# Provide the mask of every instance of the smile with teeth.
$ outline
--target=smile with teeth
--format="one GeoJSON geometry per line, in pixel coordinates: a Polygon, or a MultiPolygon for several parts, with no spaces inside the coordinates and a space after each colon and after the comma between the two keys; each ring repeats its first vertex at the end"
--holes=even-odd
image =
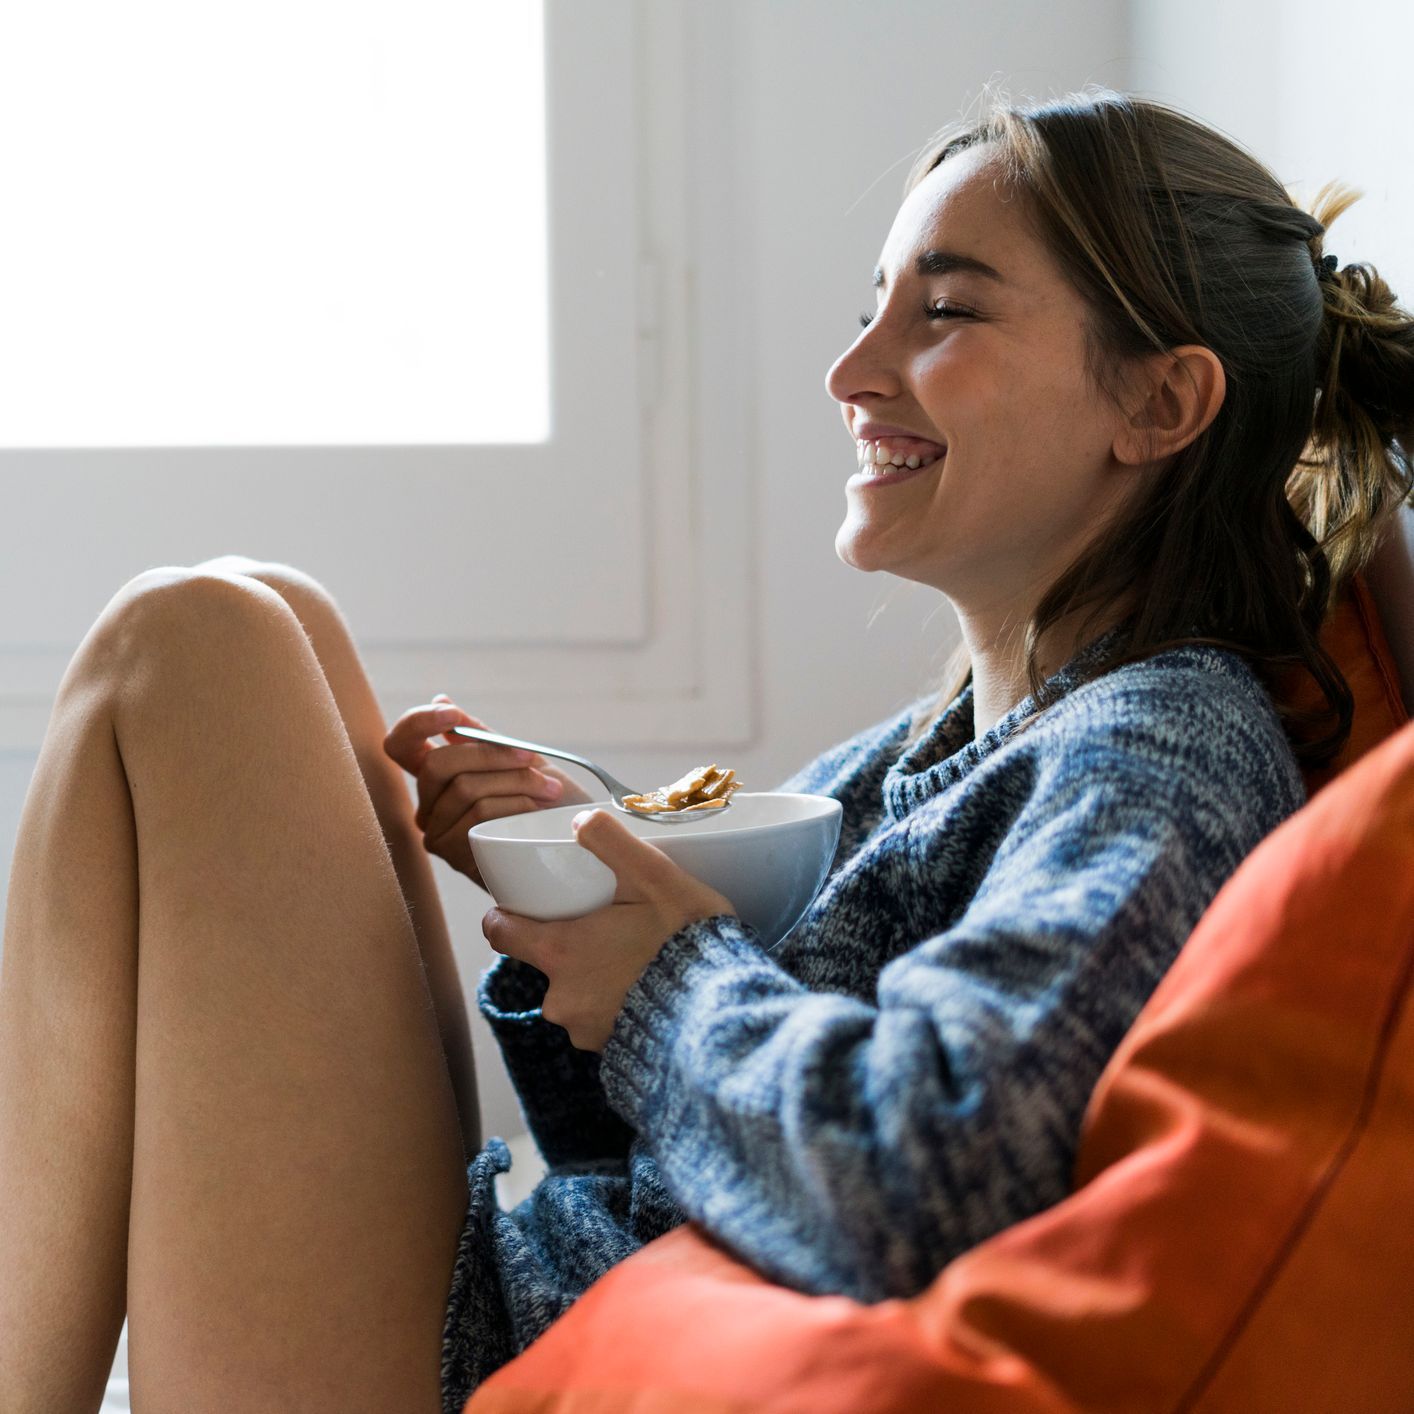
{"type": "Polygon", "coordinates": [[[884,469],[892,470],[898,468],[919,469],[939,459],[945,453],[946,448],[921,439],[897,437],[856,440],[858,465],[872,472],[875,467],[879,469],[878,474],[888,474],[884,469]]]}

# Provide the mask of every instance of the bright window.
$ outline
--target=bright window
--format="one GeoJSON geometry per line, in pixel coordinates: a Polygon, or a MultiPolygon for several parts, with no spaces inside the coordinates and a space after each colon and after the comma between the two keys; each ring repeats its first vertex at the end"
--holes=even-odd
{"type": "Polygon", "coordinates": [[[11,448],[532,443],[550,435],[544,19],[541,0],[252,0],[218,7],[181,0],[47,0],[0,10],[0,184],[9,213],[0,231],[0,446],[11,448]]]}

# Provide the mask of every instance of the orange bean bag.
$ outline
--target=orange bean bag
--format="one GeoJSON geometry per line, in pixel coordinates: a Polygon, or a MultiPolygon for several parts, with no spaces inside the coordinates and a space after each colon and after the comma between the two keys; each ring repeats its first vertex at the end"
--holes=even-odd
{"type": "Polygon", "coordinates": [[[846,1414],[868,1411],[1039,1414],[1043,1411],[1393,1411],[1414,1408],[1414,1024],[1409,1002],[1414,961],[1414,742],[1369,600],[1358,581],[1333,618],[1326,637],[1357,693],[1357,731],[1337,777],[1329,770],[1309,782],[1315,797],[1255,849],[1216,898],[1102,1076],[1088,1109],[1070,1198],[957,1258],[916,1298],[865,1305],[840,1297],[809,1297],[766,1282],[688,1225],[649,1245],[600,1280],[545,1334],[469,1399],[466,1414],[732,1414],[759,1410],[846,1414]]]}

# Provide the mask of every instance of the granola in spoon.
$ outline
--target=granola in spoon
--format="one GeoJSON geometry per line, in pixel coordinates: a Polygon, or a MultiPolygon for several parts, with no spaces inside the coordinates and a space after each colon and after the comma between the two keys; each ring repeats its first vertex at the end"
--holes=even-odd
{"type": "Polygon", "coordinates": [[[642,814],[683,813],[723,808],[741,784],[732,769],[721,769],[715,764],[696,767],[672,784],[647,793],[625,796],[622,803],[625,807],[642,814]]]}

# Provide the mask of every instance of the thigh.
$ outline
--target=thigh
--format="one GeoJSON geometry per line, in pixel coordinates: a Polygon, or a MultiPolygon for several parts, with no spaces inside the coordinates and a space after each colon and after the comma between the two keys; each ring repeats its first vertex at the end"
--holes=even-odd
{"type": "Polygon", "coordinates": [[[411,794],[403,772],[382,749],[388,727],[345,618],[329,591],[314,578],[289,565],[228,554],[195,566],[196,570],[249,577],[274,589],[295,613],[310,642],[330,688],[380,824],[414,927],[461,1121],[465,1156],[473,1158],[481,1147],[479,1101],[466,1001],[430,857],[416,823],[411,794]]]}
{"type": "Polygon", "coordinates": [[[134,1160],[129,1238],[129,1359],[135,1406],[149,1411],[439,1409],[440,1334],[466,1197],[466,1178],[454,1098],[411,923],[371,802],[327,682],[294,613],[273,589],[246,579],[174,569],[139,577],[104,611],[92,660],[109,693],[113,726],[135,809],[140,899],[134,1160]]]}

